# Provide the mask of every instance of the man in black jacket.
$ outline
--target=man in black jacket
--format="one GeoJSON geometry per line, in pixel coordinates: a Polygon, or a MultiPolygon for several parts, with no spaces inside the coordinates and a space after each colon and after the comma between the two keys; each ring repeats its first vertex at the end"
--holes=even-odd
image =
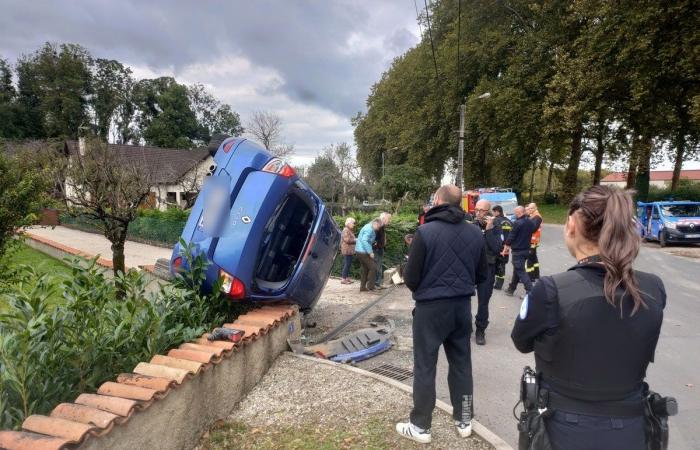
{"type": "Polygon", "coordinates": [[[421,443],[431,442],[430,426],[436,399],[435,380],[439,348],[444,346],[449,365],[448,382],[456,427],[459,434],[465,438],[471,434],[472,401],[473,389],[470,348],[471,321],[470,300],[474,294],[476,285],[484,281],[487,268],[484,240],[478,228],[465,221],[465,214],[460,206],[461,190],[453,185],[440,187],[435,195],[435,207],[428,211],[425,224],[418,228],[413,238],[407,264],[403,272],[405,284],[412,291],[415,302],[413,325],[414,371],[413,397],[414,405],[409,422],[398,423],[395,428],[400,435],[421,443]]]}
{"type": "Polygon", "coordinates": [[[486,279],[477,285],[478,303],[478,309],[475,318],[476,329],[475,336],[475,341],[477,345],[485,345],[485,331],[489,323],[489,304],[493,291],[495,281],[496,265],[502,251],[503,243],[501,239],[502,232],[495,220],[494,216],[489,214],[491,205],[489,201],[482,199],[477,202],[475,206],[475,222],[482,231],[485,244],[487,266],[486,279]]]}
{"type": "Polygon", "coordinates": [[[513,269],[514,273],[510,284],[506,291],[506,295],[513,296],[519,282],[523,283],[527,294],[531,291],[533,284],[526,270],[525,264],[530,252],[530,244],[532,235],[535,230],[533,222],[527,217],[524,206],[517,206],[514,211],[516,218],[511,231],[505,242],[505,253],[512,253],[513,269]]]}

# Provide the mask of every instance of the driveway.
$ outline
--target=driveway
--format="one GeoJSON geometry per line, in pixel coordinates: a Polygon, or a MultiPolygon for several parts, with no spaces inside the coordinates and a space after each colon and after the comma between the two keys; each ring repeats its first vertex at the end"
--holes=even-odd
{"type": "MultiPolygon", "coordinates": [[[[650,366],[648,380],[653,389],[665,395],[675,396],[679,400],[680,414],[671,419],[671,448],[685,450],[700,448],[700,428],[696,425],[700,420],[700,330],[700,260],[676,256],[651,245],[643,248],[637,263],[638,269],[658,274],[665,282],[668,300],[661,337],[657,348],[656,363],[650,366]]],[[[510,339],[510,332],[521,301],[495,290],[491,303],[491,324],[487,332],[487,346],[471,345],[475,386],[475,414],[480,422],[517,448],[516,422],[511,411],[518,398],[518,381],[524,365],[534,366],[533,355],[523,355],[516,351],[510,339]]],[[[395,349],[360,364],[363,368],[371,369],[384,363],[411,369],[412,355],[410,348],[412,302],[409,290],[400,286],[349,328],[354,329],[384,318],[395,320],[399,345],[395,349]]],[[[332,279],[313,316],[320,326],[308,332],[311,338],[318,338],[329,329],[337,325],[376,297],[369,294],[358,294],[358,284],[344,286],[332,279]]],[[[539,252],[543,275],[566,270],[574,261],[565,248],[561,237],[562,226],[546,225],[543,232],[543,241],[539,252]]],[[[449,395],[446,382],[447,366],[444,355],[441,351],[438,369],[438,397],[449,403],[449,395]]],[[[476,300],[472,310],[476,313],[476,300]]]]}
{"type": "MultiPolygon", "coordinates": [[[[30,227],[27,231],[31,233],[92,255],[99,255],[106,259],[112,260],[111,243],[103,235],[81,231],[70,228],[59,226],[53,228],[49,227],[37,227],[30,227]]],[[[126,267],[133,268],[144,265],[154,265],[157,259],[162,258],[170,259],[173,250],[145,244],[127,241],[125,245],[125,257],[126,267]]]]}

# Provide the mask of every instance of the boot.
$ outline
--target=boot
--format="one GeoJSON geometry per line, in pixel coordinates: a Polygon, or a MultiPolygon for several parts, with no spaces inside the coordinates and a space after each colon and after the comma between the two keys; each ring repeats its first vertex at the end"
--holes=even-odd
{"type": "Polygon", "coordinates": [[[486,342],[485,337],[485,330],[481,329],[477,329],[475,335],[475,341],[477,345],[485,345],[486,342]]]}

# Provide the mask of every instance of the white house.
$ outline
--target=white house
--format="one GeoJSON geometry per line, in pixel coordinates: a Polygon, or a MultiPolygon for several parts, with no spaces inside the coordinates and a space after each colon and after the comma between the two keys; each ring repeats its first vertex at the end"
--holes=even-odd
{"type": "MultiPolygon", "coordinates": [[[[125,158],[141,158],[152,168],[154,183],[151,189],[151,195],[146,202],[148,206],[164,210],[169,206],[186,207],[188,199],[195,197],[200,190],[205,177],[210,168],[214,163],[212,155],[208,148],[192,149],[178,149],[143,146],[112,144],[108,144],[108,150],[123,154],[125,158]]],[[[80,150],[79,141],[65,141],[65,148],[66,154],[77,154],[80,150]]]]}
{"type": "MultiPolygon", "coordinates": [[[[650,171],[650,186],[655,186],[661,188],[663,188],[670,185],[674,171],[650,171]]],[[[612,172],[601,180],[601,185],[615,185],[623,188],[626,186],[627,174],[626,172],[612,172]]],[[[680,179],[686,179],[692,182],[700,182],[700,170],[681,170],[680,179]]]]}

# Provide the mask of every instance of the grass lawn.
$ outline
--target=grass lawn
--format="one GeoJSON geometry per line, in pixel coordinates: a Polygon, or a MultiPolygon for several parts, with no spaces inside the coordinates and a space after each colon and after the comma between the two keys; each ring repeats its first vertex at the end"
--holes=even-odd
{"type": "MultiPolygon", "coordinates": [[[[10,260],[5,262],[12,266],[25,265],[32,267],[40,274],[47,274],[53,277],[54,283],[58,284],[70,276],[71,272],[70,267],[61,261],[36,250],[20,242],[18,249],[10,252],[6,257],[10,260]]],[[[59,290],[55,295],[53,300],[57,303],[63,301],[59,290]]],[[[5,308],[5,303],[0,296],[0,312],[5,308]]]]}
{"type": "Polygon", "coordinates": [[[539,204],[538,208],[543,218],[544,223],[555,224],[564,224],[566,220],[568,211],[568,206],[555,204],[539,204]]]}

